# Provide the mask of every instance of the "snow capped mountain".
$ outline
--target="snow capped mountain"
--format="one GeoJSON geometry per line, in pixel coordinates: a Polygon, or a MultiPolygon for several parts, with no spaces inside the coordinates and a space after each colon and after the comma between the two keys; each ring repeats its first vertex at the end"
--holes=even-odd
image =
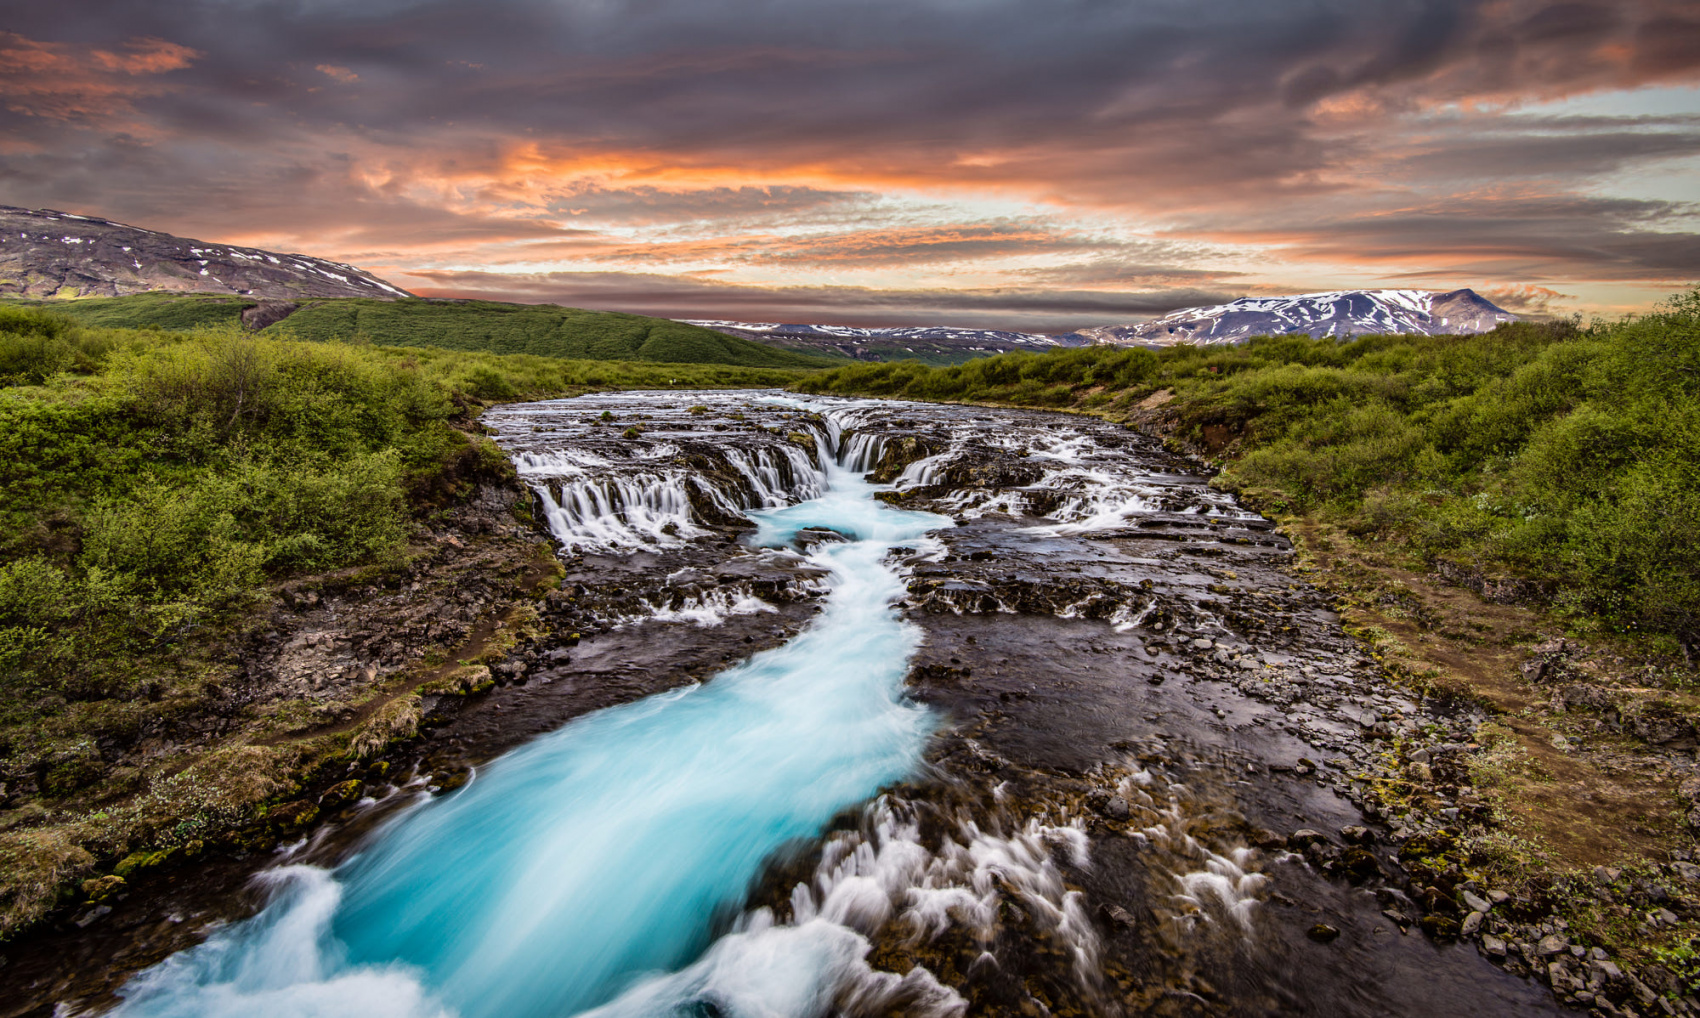
{"type": "Polygon", "coordinates": [[[300,254],[289,254],[187,239],[92,217],[48,210],[33,210],[0,205],[0,294],[45,297],[115,296],[154,290],[235,294],[278,299],[365,297],[391,300],[412,295],[354,266],[300,254]]]}
{"type": "Polygon", "coordinates": [[[1141,325],[1096,327],[1079,331],[1092,342],[1129,345],[1164,346],[1186,343],[1206,345],[1240,343],[1253,336],[1289,334],[1344,337],[1365,334],[1444,334],[1486,332],[1503,322],[1517,321],[1517,317],[1485,300],[1469,288],[1446,292],[1386,289],[1324,292],[1276,297],[1249,297],[1221,305],[1181,309],[1141,325]]]}
{"type": "Polygon", "coordinates": [[[1105,344],[1159,347],[1181,344],[1236,344],[1258,335],[1306,334],[1315,337],[1346,337],[1367,334],[1436,334],[1485,332],[1518,318],[1467,289],[1443,292],[1401,289],[1334,291],[1274,297],[1249,297],[1221,305],[1180,309],[1153,321],[1135,325],[1093,327],[1056,335],[938,326],[871,328],[830,325],[754,323],[717,320],[692,320],[692,324],[785,348],[873,361],[918,359],[935,364],[947,364],[1010,351],[1040,352],[1062,346],[1105,344]]]}
{"type": "Polygon", "coordinates": [[[785,348],[876,361],[913,358],[933,363],[956,363],[977,357],[1018,350],[1042,351],[1061,345],[1081,345],[1086,341],[1074,336],[1052,336],[1018,332],[938,326],[867,328],[832,325],[753,323],[718,320],[690,320],[691,324],[785,348]]]}

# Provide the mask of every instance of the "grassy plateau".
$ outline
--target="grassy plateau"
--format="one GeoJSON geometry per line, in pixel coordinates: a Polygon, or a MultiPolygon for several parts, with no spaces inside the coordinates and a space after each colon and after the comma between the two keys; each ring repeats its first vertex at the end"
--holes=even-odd
{"type": "MultiPolygon", "coordinates": [[[[286,317],[259,330],[272,337],[322,341],[341,340],[383,346],[426,347],[505,354],[522,354],[575,359],[706,364],[779,368],[813,368],[842,363],[842,359],[783,350],[685,323],[622,313],[477,300],[340,298],[305,301],[286,317]]],[[[242,325],[244,312],[260,307],[259,299],[233,296],[152,292],[118,297],[52,301],[9,300],[0,302],[47,311],[85,326],[179,330],[218,325],[242,325]]]]}

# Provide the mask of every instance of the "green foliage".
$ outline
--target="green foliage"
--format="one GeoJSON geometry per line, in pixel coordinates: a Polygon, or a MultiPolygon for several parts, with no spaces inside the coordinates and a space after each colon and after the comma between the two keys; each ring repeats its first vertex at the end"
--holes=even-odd
{"type": "Polygon", "coordinates": [[[114,345],[109,337],[90,333],[64,320],[39,311],[0,304],[0,386],[38,384],[62,372],[73,371],[85,373],[95,370],[114,345]]]}
{"type": "Polygon", "coordinates": [[[1234,490],[1257,489],[1288,508],[1336,516],[1357,534],[1379,538],[1428,559],[1444,556],[1545,581],[1559,589],[1559,604],[1589,624],[1666,632],[1692,644],[1700,639],[1700,543],[1692,535],[1700,504],[1700,289],[1674,297],[1653,314],[1583,329],[1569,323],[1518,323],[1470,336],[1365,336],[1346,342],[1295,336],[1259,337],[1237,347],[1177,347],[1157,351],[1104,347],[1004,355],[946,369],[910,363],[860,364],[810,376],[797,384],[798,390],[924,399],[988,401],[1134,415],[1139,401],[1166,388],[1171,396],[1157,412],[1177,426],[1177,435],[1226,459],[1221,483],[1234,490]]]}
{"type": "Polygon", "coordinates": [[[239,325],[243,311],[258,305],[257,299],[235,296],[154,291],[113,298],[87,298],[72,300],[37,300],[21,298],[6,298],[4,304],[41,310],[64,320],[90,328],[109,329],[156,329],[172,331],[186,331],[206,327],[239,325]]]}
{"type": "Polygon", "coordinates": [[[381,345],[433,346],[448,349],[617,361],[714,364],[775,367],[814,367],[832,363],[823,359],[777,349],[680,322],[619,313],[590,311],[549,305],[527,305],[480,301],[340,299],[308,303],[288,318],[263,330],[268,334],[316,340],[359,340],[381,345]]]}
{"type": "Polygon", "coordinates": [[[402,553],[414,516],[463,498],[477,481],[511,477],[511,466],[489,439],[466,434],[470,416],[484,402],[566,394],[594,387],[724,387],[785,384],[801,372],[736,366],[587,361],[281,339],[230,326],[187,333],[89,328],[34,309],[0,306],[0,348],[13,383],[0,391],[0,651],[0,725],[22,709],[55,711],[54,703],[130,696],[156,684],[174,646],[248,604],[265,585],[292,575],[388,562],[402,553]]]}

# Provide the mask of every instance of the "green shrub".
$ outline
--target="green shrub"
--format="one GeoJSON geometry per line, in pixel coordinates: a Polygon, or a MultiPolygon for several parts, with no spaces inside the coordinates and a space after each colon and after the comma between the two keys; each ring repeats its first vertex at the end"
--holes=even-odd
{"type": "Polygon", "coordinates": [[[0,385],[38,385],[58,374],[69,371],[87,373],[95,370],[116,344],[110,336],[85,331],[58,317],[39,311],[0,304],[0,385]]]}
{"type": "Polygon", "coordinates": [[[794,386],[803,391],[1013,403],[1125,413],[1157,389],[1169,388],[1175,397],[1164,406],[1182,438],[1223,450],[1227,458],[1219,482],[1230,489],[1260,489],[1286,507],[1333,516],[1355,533],[1391,540],[1422,559],[1447,555],[1553,582],[1565,604],[1616,627],[1652,629],[1700,643],[1700,543],[1691,534],[1700,504],[1700,289],[1674,297],[1652,314],[1582,329],[1571,323],[1510,323],[1485,334],[1461,336],[1364,336],[1345,342],[1296,336],[1258,337],[1236,347],[1177,347],[1154,351],[1106,347],[1001,355],[942,370],[913,364],[854,365],[810,376],[794,386]]]}

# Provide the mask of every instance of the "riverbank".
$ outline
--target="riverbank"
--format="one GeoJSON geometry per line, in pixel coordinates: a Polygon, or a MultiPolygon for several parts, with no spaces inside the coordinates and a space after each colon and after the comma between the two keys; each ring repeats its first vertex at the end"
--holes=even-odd
{"type": "Polygon", "coordinates": [[[1595,948],[1640,975],[1614,996],[1643,1011],[1695,993],[1700,909],[1693,869],[1700,783],[1693,780],[1699,683],[1679,589],[1696,573],[1684,565],[1698,545],[1680,529],[1694,496],[1693,456],[1680,452],[1694,408],[1695,302],[1690,295],[1658,315],[1612,327],[1504,330],[1481,337],[1371,337],[1342,345],[1298,339],[1260,340],[1239,349],[1066,351],[1052,356],[995,358],[961,370],[864,365],[813,379],[810,390],[1052,406],[1138,428],[1221,472],[1215,482],[1280,524],[1297,548],[1303,576],[1328,592],[1345,620],[1406,696],[1446,696],[1485,711],[1481,725],[1424,742],[1381,729],[1385,757],[1362,773],[1365,802],[1407,836],[1439,837],[1412,851],[1441,909],[1390,908],[1414,928],[1427,911],[1442,938],[1465,931],[1511,968],[1540,975],[1566,1000],[1611,1009],[1596,997],[1614,969],[1589,967],[1595,948]],[[1471,882],[1502,891],[1514,905],[1478,910],[1457,898],[1456,887],[1471,882]],[[1631,489],[1642,482],[1663,485],[1667,494],[1644,506],[1631,489]],[[1596,551],[1629,573],[1587,573],[1596,551]],[[1611,432],[1610,441],[1572,441],[1594,426],[1611,432]],[[1564,542],[1592,542],[1587,553],[1564,542]]]}
{"type": "MultiPolygon", "coordinates": [[[[279,859],[333,865],[377,822],[465,779],[472,767],[586,712],[704,679],[759,650],[789,641],[814,619],[822,589],[803,552],[840,535],[803,527],[788,554],[745,548],[746,511],[818,494],[816,435],[831,426],[845,463],[895,485],[882,499],[951,515],[938,550],[897,550],[893,560],[908,579],[903,614],[926,634],[907,686],[944,721],[923,774],[771,860],[739,917],[715,917],[713,932],[830,921],[832,944],[867,943],[865,959],[840,970],[841,1000],[947,1015],[962,1001],[977,1013],[1107,1013],[1126,1007],[1176,1014],[1368,1008],[1399,1014],[1550,1014],[1548,992],[1493,967],[1476,949],[1434,948],[1416,929],[1503,887],[1447,856],[1445,808],[1472,809],[1474,792],[1411,808],[1376,798],[1424,750],[1465,742],[1488,717],[1478,704],[1390,686],[1380,664],[1340,627],[1333,601],[1296,571],[1287,539],[1150,438],[1089,418],[944,406],[831,404],[820,409],[721,393],[676,400],[612,396],[491,410],[485,418],[535,497],[530,514],[561,545],[559,585],[482,660],[443,660],[445,686],[414,723],[422,738],[396,740],[366,767],[294,795],[317,808],[312,834],[271,832],[284,855],[174,857],[141,873],[82,928],[67,922],[0,969],[12,1000],[99,1002],[132,971],[255,907],[235,893],[241,874],[279,859]]],[[[1523,903],[1511,893],[1477,922],[1524,922],[1523,903]]],[[[500,537],[471,524],[443,535],[468,546],[500,537]]],[[[1634,985],[1601,980],[1604,999],[1633,1001],[1634,985]]]]}
{"type": "Polygon", "coordinates": [[[325,781],[410,730],[421,714],[416,688],[460,693],[483,682],[475,669],[531,623],[536,601],[561,571],[508,462],[475,421],[489,403],[627,385],[750,385],[793,381],[797,373],[705,365],[603,363],[252,338],[236,329],[192,333],[82,328],[42,313],[7,307],[0,309],[0,478],[7,494],[0,524],[0,938],[11,938],[57,908],[65,921],[102,914],[149,869],[214,850],[251,851],[308,825],[325,781]]]}

